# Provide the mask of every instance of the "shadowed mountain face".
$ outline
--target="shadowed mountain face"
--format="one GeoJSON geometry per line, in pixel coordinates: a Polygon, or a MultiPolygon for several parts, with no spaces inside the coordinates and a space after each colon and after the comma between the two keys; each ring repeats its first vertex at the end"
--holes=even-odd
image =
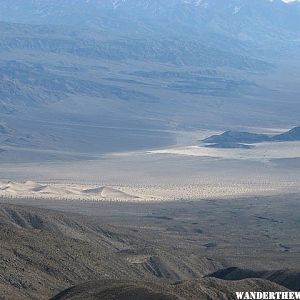
{"type": "Polygon", "coordinates": [[[295,291],[300,291],[300,276],[299,272],[289,270],[271,271],[257,271],[235,268],[227,268],[229,269],[220,270],[208,276],[225,280],[239,280],[249,278],[260,278],[272,281],[285,287],[295,291]]]}
{"type": "Polygon", "coordinates": [[[211,143],[253,143],[262,142],[270,140],[270,136],[263,134],[258,134],[246,132],[228,131],[225,132],[219,135],[214,135],[203,140],[204,142],[211,143]]]}

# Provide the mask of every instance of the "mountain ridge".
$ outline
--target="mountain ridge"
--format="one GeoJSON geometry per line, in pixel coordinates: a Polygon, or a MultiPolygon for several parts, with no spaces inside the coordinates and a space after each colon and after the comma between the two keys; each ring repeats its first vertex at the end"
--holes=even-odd
{"type": "Polygon", "coordinates": [[[227,131],[221,134],[217,135],[213,135],[209,137],[202,140],[202,142],[212,144],[207,147],[220,148],[243,148],[247,149],[247,145],[243,144],[250,144],[249,147],[252,144],[264,142],[281,142],[296,141],[300,141],[300,126],[291,129],[281,134],[272,135],[252,133],[248,132],[231,131],[227,131]]]}
{"type": "Polygon", "coordinates": [[[156,300],[180,300],[195,299],[208,300],[215,299],[230,300],[235,299],[235,291],[259,291],[263,290],[282,291],[288,291],[288,289],[269,281],[260,279],[246,279],[234,282],[221,280],[216,278],[205,278],[202,279],[180,282],[173,284],[156,284],[145,282],[130,282],[102,281],[100,280],[86,283],[72,287],[55,296],[50,300],[71,300],[82,299],[91,300],[102,299],[129,300],[133,299],[156,300]]]}
{"type": "Polygon", "coordinates": [[[286,39],[288,35],[286,29],[291,33],[296,33],[299,39],[299,21],[300,5],[297,1],[287,4],[279,0],[274,1],[262,0],[232,0],[222,1],[218,0],[202,1],[172,0],[167,2],[158,0],[130,0],[124,1],[74,0],[70,1],[62,0],[54,2],[49,0],[44,1],[36,0],[27,1],[25,7],[23,1],[17,0],[10,1],[4,0],[0,3],[0,20],[19,23],[74,25],[103,28],[110,31],[114,26],[125,31],[129,28],[133,32],[153,32],[158,29],[162,21],[166,24],[176,25],[175,31],[163,25],[159,31],[177,34],[184,29],[185,36],[193,31],[196,35],[207,31],[229,35],[244,41],[247,36],[252,39],[249,24],[256,19],[257,24],[252,23],[252,27],[260,26],[265,30],[269,30],[271,24],[274,28],[272,34],[276,35],[278,31],[285,32],[286,39]],[[236,31],[240,25],[242,30],[246,29],[244,37],[236,35],[236,31]],[[113,17],[114,22],[110,22],[113,17]]]}

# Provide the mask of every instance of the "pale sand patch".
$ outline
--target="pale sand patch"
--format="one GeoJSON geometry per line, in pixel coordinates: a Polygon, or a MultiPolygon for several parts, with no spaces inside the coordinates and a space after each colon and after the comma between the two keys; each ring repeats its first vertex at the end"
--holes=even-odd
{"type": "Polygon", "coordinates": [[[118,186],[103,186],[99,187],[95,186],[75,184],[56,184],[54,183],[48,184],[29,182],[13,182],[9,181],[0,183],[0,197],[25,198],[32,198],[39,199],[43,198],[52,199],[62,199],[92,201],[162,201],[185,200],[193,200],[219,198],[226,198],[243,196],[264,195],[270,195],[280,193],[300,192],[299,183],[290,181],[266,182],[259,182],[251,181],[236,183],[231,182],[209,183],[200,183],[180,185],[179,184],[173,185],[172,184],[156,185],[118,186]]]}
{"type": "Polygon", "coordinates": [[[126,193],[120,190],[120,189],[110,187],[102,186],[104,187],[89,189],[83,190],[82,193],[94,196],[98,196],[101,198],[108,199],[112,199],[131,200],[137,199],[140,197],[136,196],[135,196],[129,193],[126,193]]]}
{"type": "Polygon", "coordinates": [[[204,145],[198,146],[175,147],[156,150],[146,152],[149,154],[169,154],[185,156],[211,157],[220,158],[231,159],[254,160],[258,160],[258,161],[275,159],[294,158],[300,158],[300,142],[299,141],[295,142],[291,142],[265,143],[255,144],[253,149],[225,149],[205,147],[204,145]]]}
{"type": "Polygon", "coordinates": [[[124,192],[116,187],[107,187],[109,186],[95,187],[91,188],[85,185],[71,184],[40,184],[32,181],[20,182],[16,182],[9,181],[5,182],[0,182],[0,197],[15,197],[19,198],[22,197],[45,198],[70,199],[95,200],[117,200],[124,201],[135,200],[139,199],[139,196],[124,192]]]}

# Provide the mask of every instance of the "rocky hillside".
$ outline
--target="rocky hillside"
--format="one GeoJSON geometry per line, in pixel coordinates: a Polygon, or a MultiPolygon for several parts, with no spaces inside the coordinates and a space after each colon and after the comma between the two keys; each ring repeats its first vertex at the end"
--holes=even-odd
{"type": "MultiPolygon", "coordinates": [[[[228,248],[229,240],[224,242],[226,246],[219,245],[218,233],[209,233],[205,226],[191,218],[177,215],[176,220],[165,214],[165,210],[161,210],[161,214],[152,214],[143,208],[143,213],[139,210],[129,215],[124,205],[124,213],[119,207],[111,206],[109,223],[105,218],[106,212],[95,217],[61,212],[24,206],[0,204],[0,259],[3,263],[0,272],[0,286],[5,300],[48,299],[58,294],[55,299],[105,299],[103,295],[113,296],[117,299],[133,299],[123,297],[137,295],[169,299],[176,296],[180,299],[190,299],[199,293],[205,299],[232,299],[231,294],[237,290],[281,290],[289,289],[298,290],[299,272],[289,270],[267,271],[257,271],[229,268],[235,263],[244,264],[253,262],[254,258],[249,256],[243,247],[240,248],[241,255],[236,258],[236,240],[230,240],[235,246],[233,252],[228,248]],[[209,242],[212,235],[216,238],[217,243],[209,242]]],[[[265,249],[261,243],[253,245],[251,249],[260,249],[261,253],[267,251],[269,260],[297,260],[295,254],[275,249],[267,243],[265,249]]],[[[84,206],[74,202],[74,208],[85,210],[84,206]]],[[[181,206],[180,210],[174,210],[175,215],[183,211],[181,206]]],[[[97,211],[101,206],[94,204],[97,211]]],[[[224,215],[223,207],[219,214],[224,215]]],[[[243,232],[248,239],[250,234],[243,232]]],[[[212,227],[205,221],[207,228],[212,227]]],[[[259,257],[268,265],[263,257],[259,257]]],[[[224,239],[222,232],[220,239],[224,239]]],[[[235,233],[230,236],[240,235],[235,233]]],[[[259,225],[254,223],[255,228],[259,225]]]]}
{"type": "Polygon", "coordinates": [[[165,247],[171,247],[171,236],[165,244],[156,244],[153,240],[154,231],[126,227],[103,225],[99,219],[27,207],[8,205],[1,204],[0,209],[0,240],[2,268],[0,279],[1,292],[6,295],[5,299],[15,300],[20,299],[47,299],[62,290],[76,284],[97,278],[116,280],[176,280],[203,276],[217,270],[222,264],[207,258],[190,255],[183,256],[176,251],[172,253],[165,247]]]}
{"type": "Polygon", "coordinates": [[[225,281],[211,278],[207,278],[191,281],[181,282],[174,284],[153,284],[146,282],[119,282],[105,281],[91,282],[73,287],[64,291],[51,300],[70,300],[81,299],[92,300],[103,299],[107,300],[111,299],[120,300],[143,299],[148,300],[189,300],[193,299],[210,300],[232,300],[236,299],[235,291],[260,291],[264,290],[277,291],[288,291],[288,289],[266,280],[252,279],[242,280],[234,282],[225,281]]]}

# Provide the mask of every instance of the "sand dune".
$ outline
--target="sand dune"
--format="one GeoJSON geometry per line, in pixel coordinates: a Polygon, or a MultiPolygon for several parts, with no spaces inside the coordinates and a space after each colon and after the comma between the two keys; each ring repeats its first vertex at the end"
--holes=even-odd
{"type": "Polygon", "coordinates": [[[138,199],[139,197],[124,192],[114,188],[103,186],[104,187],[100,187],[92,189],[83,190],[82,192],[86,194],[95,195],[99,195],[103,198],[108,199],[120,199],[127,200],[138,199]]]}
{"type": "Polygon", "coordinates": [[[101,194],[104,198],[110,198],[127,199],[135,199],[139,198],[139,197],[129,194],[126,193],[116,189],[108,187],[104,187],[101,194]]]}
{"type": "Polygon", "coordinates": [[[282,193],[299,191],[299,185],[297,182],[287,181],[276,182],[276,188],[272,182],[260,182],[258,183],[254,180],[237,183],[226,181],[216,183],[200,182],[192,184],[173,184],[149,185],[95,186],[79,184],[55,183],[48,184],[37,183],[32,181],[22,182],[15,182],[9,181],[0,183],[0,197],[23,198],[42,198],[94,201],[168,201],[187,199],[185,200],[193,200],[217,198],[228,198],[244,196],[261,195],[271,195],[276,194],[280,191],[282,193]]]}
{"type": "Polygon", "coordinates": [[[71,195],[79,195],[81,194],[80,190],[70,189],[66,187],[61,187],[52,185],[48,185],[40,192],[43,194],[58,195],[66,195],[64,194],[71,195]]]}
{"type": "Polygon", "coordinates": [[[124,200],[122,201],[139,199],[140,197],[120,190],[117,188],[106,186],[88,188],[85,186],[76,185],[46,184],[40,184],[36,182],[31,181],[23,182],[16,182],[8,181],[6,182],[0,182],[0,196],[23,197],[41,197],[60,198],[92,200],[124,200]]]}
{"type": "Polygon", "coordinates": [[[0,186],[0,190],[3,191],[11,193],[30,192],[38,192],[42,190],[47,187],[32,181],[28,181],[24,183],[21,183],[9,181],[8,183],[2,183],[0,186]]]}

